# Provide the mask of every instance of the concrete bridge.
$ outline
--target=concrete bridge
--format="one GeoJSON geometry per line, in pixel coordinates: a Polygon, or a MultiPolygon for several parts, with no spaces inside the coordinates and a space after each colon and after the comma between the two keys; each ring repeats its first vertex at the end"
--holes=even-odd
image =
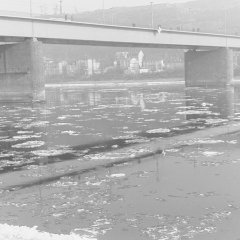
{"type": "Polygon", "coordinates": [[[0,16],[0,57],[0,99],[4,100],[26,96],[30,99],[40,101],[45,99],[45,84],[43,67],[42,44],[68,44],[85,45],[108,46],[119,46],[149,48],[175,48],[186,49],[185,56],[185,76],[186,86],[200,86],[213,85],[224,86],[229,84],[233,77],[233,55],[232,50],[240,50],[240,37],[234,36],[216,34],[179,31],[120,26],[84,23],[33,18],[5,16],[0,16]]]}

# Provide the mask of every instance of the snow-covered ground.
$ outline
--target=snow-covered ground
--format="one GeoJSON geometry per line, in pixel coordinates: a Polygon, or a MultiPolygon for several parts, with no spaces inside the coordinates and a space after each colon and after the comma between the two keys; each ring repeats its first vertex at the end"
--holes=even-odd
{"type": "Polygon", "coordinates": [[[0,224],[0,239],[3,240],[96,240],[96,239],[85,237],[81,237],[75,234],[65,235],[52,234],[50,233],[45,232],[41,232],[36,229],[36,227],[32,228],[27,227],[23,226],[14,226],[6,224],[0,224]]]}

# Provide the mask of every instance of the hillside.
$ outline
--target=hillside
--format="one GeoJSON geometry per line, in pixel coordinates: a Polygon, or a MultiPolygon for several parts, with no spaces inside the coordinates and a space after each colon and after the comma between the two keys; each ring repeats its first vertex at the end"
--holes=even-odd
{"type": "MultiPolygon", "coordinates": [[[[153,5],[154,17],[154,24],[156,28],[159,24],[164,28],[170,29],[195,30],[206,32],[224,33],[225,31],[230,34],[240,34],[240,4],[235,0],[197,0],[189,2],[174,4],[157,4],[153,5]]],[[[140,6],[136,7],[122,7],[107,9],[105,11],[99,10],[91,12],[85,12],[76,14],[68,15],[69,19],[71,16],[74,21],[78,21],[99,23],[103,23],[103,15],[104,17],[104,23],[108,24],[125,25],[130,26],[134,23],[136,26],[143,27],[151,27],[151,6],[140,6]]],[[[116,51],[129,51],[134,57],[140,49],[113,48],[99,47],[75,46],[65,46],[52,45],[48,46],[45,46],[45,55],[51,58],[70,60],[92,57],[100,59],[108,59],[108,61],[112,61],[116,51]]],[[[182,50],[167,50],[159,49],[158,51],[151,49],[145,49],[144,51],[149,59],[158,59],[163,56],[182,55],[182,50]]],[[[52,16],[45,16],[48,17],[64,17],[58,15],[52,16]]]]}
{"type": "MultiPolygon", "coordinates": [[[[198,0],[185,3],[171,4],[157,4],[153,5],[154,17],[154,24],[156,28],[159,25],[165,28],[169,28],[176,29],[181,28],[185,30],[191,30],[199,28],[201,31],[214,32],[219,32],[217,33],[225,32],[225,18],[226,20],[227,32],[230,33],[240,32],[240,17],[239,13],[240,9],[240,3],[235,0],[198,0]]],[[[104,22],[108,24],[127,25],[137,24],[135,26],[147,27],[151,27],[151,6],[127,7],[123,7],[107,9],[105,11],[99,10],[91,12],[86,12],[72,15],[74,20],[79,21],[93,22],[102,23],[104,18],[104,22]]]]}

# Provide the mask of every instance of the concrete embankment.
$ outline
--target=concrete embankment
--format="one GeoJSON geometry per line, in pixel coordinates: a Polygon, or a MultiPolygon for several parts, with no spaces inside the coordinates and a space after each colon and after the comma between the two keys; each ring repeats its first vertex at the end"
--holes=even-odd
{"type": "Polygon", "coordinates": [[[3,174],[0,177],[1,186],[0,187],[1,190],[16,190],[41,184],[43,184],[60,179],[62,177],[71,176],[75,176],[86,173],[90,171],[96,171],[102,168],[108,168],[118,164],[122,164],[127,162],[139,160],[147,160],[147,158],[163,153],[165,149],[177,148],[189,145],[193,145],[197,143],[202,139],[218,137],[218,136],[240,132],[240,122],[231,122],[226,125],[204,129],[187,134],[180,135],[163,139],[158,139],[145,143],[141,143],[136,145],[123,148],[118,150],[114,150],[106,153],[96,154],[89,155],[88,158],[80,158],[63,162],[56,163],[53,165],[40,166],[34,170],[34,169],[20,171],[3,174]]]}

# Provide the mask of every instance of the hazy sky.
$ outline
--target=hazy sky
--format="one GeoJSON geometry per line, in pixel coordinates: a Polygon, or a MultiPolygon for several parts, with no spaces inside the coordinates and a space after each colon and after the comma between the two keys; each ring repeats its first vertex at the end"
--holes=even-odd
{"type": "MultiPolygon", "coordinates": [[[[66,12],[73,11],[87,11],[99,9],[103,8],[103,1],[104,3],[104,8],[108,8],[120,6],[129,6],[146,5],[150,4],[151,0],[67,0],[62,0],[63,4],[63,8],[66,12]]],[[[32,1],[32,7],[34,12],[47,11],[47,12],[51,11],[52,12],[55,7],[59,5],[59,0],[0,0],[0,10],[9,11],[29,11],[30,7],[30,2],[32,1]]],[[[162,3],[183,2],[188,0],[152,0],[154,4],[162,3]]]]}

